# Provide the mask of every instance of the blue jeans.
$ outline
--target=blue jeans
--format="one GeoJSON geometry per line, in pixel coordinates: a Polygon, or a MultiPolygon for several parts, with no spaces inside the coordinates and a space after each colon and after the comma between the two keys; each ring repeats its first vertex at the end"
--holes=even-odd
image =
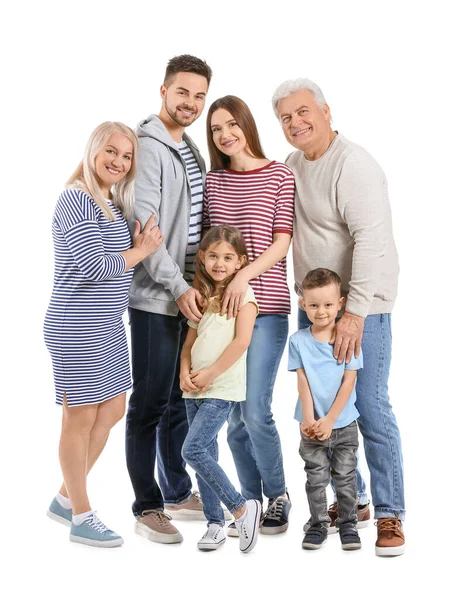
{"type": "Polygon", "coordinates": [[[196,472],[205,515],[209,524],[213,522],[224,526],[224,515],[221,502],[233,513],[244,505],[246,501],[235,489],[218,463],[218,451],[217,434],[227,420],[230,413],[236,403],[217,399],[206,398],[208,399],[185,399],[187,416],[189,424],[189,430],[182,449],[183,458],[196,472]]]}
{"type": "Polygon", "coordinates": [[[247,385],[246,402],[237,403],[230,415],[228,429],[228,442],[232,452],[243,496],[247,499],[263,500],[263,494],[269,498],[276,498],[285,492],[285,484],[281,444],[271,410],[272,393],[280,361],[286,344],[288,332],[288,316],[283,314],[258,315],[255,324],[251,343],[248,349],[247,362],[247,385]]]}
{"type": "Polygon", "coordinates": [[[136,516],[149,509],[163,509],[164,503],[179,504],[191,497],[192,482],[181,455],[181,451],[188,429],[185,405],[179,385],[179,374],[180,352],[187,333],[187,321],[181,314],[176,317],[151,313],[129,308],[131,335],[133,388],[128,407],[126,423],[126,463],[135,494],[132,510],[136,516]],[[155,461],[158,466],[159,486],[154,476],[155,461]]]}
{"type": "MultiPolygon", "coordinates": [[[[371,493],[374,506],[376,519],[393,517],[401,519],[405,519],[405,510],[403,476],[403,464],[400,435],[389,399],[388,390],[388,382],[391,358],[391,314],[368,315],[365,320],[362,342],[364,366],[357,374],[356,392],[357,396],[356,407],[360,414],[358,424],[364,440],[365,455],[370,472],[371,493]]],[[[310,324],[305,312],[299,308],[299,329],[310,324]]],[[[357,467],[357,488],[360,497],[360,482],[365,486],[357,467]]]]}

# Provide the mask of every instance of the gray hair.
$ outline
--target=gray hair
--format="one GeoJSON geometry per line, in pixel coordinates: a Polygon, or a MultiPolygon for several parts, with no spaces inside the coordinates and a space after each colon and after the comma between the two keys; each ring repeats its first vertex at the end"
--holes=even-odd
{"type": "Polygon", "coordinates": [[[301,90],[307,90],[312,93],[316,103],[321,109],[327,103],[323,94],[319,86],[311,80],[304,78],[300,78],[295,80],[288,80],[282,83],[275,91],[272,98],[272,104],[275,115],[279,118],[277,107],[279,101],[301,90]]]}

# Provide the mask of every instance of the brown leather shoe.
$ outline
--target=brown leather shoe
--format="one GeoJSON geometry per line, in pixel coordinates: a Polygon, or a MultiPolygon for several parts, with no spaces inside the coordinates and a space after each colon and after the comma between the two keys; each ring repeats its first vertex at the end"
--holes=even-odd
{"type": "Polygon", "coordinates": [[[405,540],[403,530],[402,523],[399,519],[393,518],[382,518],[377,520],[376,524],[378,529],[378,534],[377,541],[375,545],[375,552],[377,556],[398,556],[404,553],[405,540]]]}
{"type": "MultiPolygon", "coordinates": [[[[363,505],[358,505],[357,516],[357,523],[356,527],[359,529],[367,527],[369,523],[371,517],[370,512],[369,503],[363,505]]],[[[338,507],[337,503],[333,503],[328,509],[328,514],[331,520],[331,522],[328,531],[329,534],[336,533],[337,531],[336,524],[336,520],[338,517],[338,507]]]]}

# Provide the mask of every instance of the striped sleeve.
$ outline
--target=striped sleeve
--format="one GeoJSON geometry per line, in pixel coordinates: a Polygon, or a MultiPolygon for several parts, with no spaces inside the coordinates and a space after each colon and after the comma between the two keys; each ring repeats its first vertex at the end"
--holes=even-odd
{"type": "Polygon", "coordinates": [[[92,281],[102,281],[114,278],[124,274],[126,267],[126,262],[122,254],[118,253],[105,254],[101,232],[97,221],[94,204],[91,197],[79,190],[70,189],[63,192],[59,198],[55,215],[55,221],[58,227],[62,231],[64,238],[76,264],[83,276],[92,281]]]}
{"type": "Polygon", "coordinates": [[[205,185],[203,200],[203,204],[202,227],[203,230],[211,228],[210,216],[209,212],[208,191],[209,178],[209,174],[207,174],[205,185]]]}
{"type": "Polygon", "coordinates": [[[293,231],[294,204],[295,190],[295,182],[293,173],[289,171],[288,173],[283,174],[282,180],[279,184],[277,192],[273,225],[273,233],[287,233],[292,235],[293,231]]]}

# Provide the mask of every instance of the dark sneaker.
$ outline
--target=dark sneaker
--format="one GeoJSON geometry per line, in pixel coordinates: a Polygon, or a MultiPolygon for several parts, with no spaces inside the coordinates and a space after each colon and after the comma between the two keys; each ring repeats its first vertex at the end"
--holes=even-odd
{"type": "Polygon", "coordinates": [[[377,520],[378,535],[375,547],[375,552],[377,556],[398,556],[404,553],[405,540],[403,530],[402,523],[399,519],[393,518],[382,518],[377,520]]]}
{"type": "Polygon", "coordinates": [[[361,542],[355,524],[351,523],[344,523],[339,529],[339,534],[343,551],[344,550],[357,550],[361,548],[361,542]]]}
{"type": "MultiPolygon", "coordinates": [[[[367,527],[369,523],[371,516],[370,514],[369,503],[363,505],[358,505],[357,516],[358,520],[356,525],[357,529],[361,529],[367,527]]],[[[333,534],[337,532],[336,521],[338,517],[338,507],[337,503],[333,503],[328,509],[328,514],[331,520],[331,522],[328,531],[329,534],[333,534]]],[[[305,523],[303,527],[303,531],[306,532],[310,526],[310,520],[306,523],[305,523]]]]}
{"type": "Polygon", "coordinates": [[[263,521],[260,530],[262,534],[272,535],[284,532],[288,529],[288,517],[292,505],[287,492],[286,491],[285,496],[280,496],[273,499],[269,499],[268,507],[263,517],[263,521]]]}
{"type": "Polygon", "coordinates": [[[322,545],[326,542],[328,531],[326,527],[322,525],[315,525],[309,527],[304,538],[302,542],[302,547],[305,549],[315,550],[320,549],[322,545]]]}

